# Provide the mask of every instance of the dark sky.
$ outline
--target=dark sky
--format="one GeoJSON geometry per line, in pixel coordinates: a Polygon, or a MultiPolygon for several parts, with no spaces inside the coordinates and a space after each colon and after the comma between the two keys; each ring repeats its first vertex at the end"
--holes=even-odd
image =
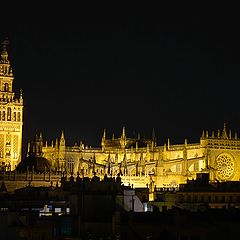
{"type": "Polygon", "coordinates": [[[128,137],[134,136],[139,132],[147,137],[151,137],[152,127],[155,131],[160,145],[169,137],[173,143],[182,143],[186,137],[191,142],[198,141],[203,129],[213,130],[222,129],[223,123],[227,123],[228,129],[239,132],[240,115],[239,106],[239,82],[240,78],[239,43],[240,45],[238,16],[234,14],[232,5],[222,5],[217,2],[212,4],[166,6],[156,9],[152,5],[152,11],[146,10],[137,11],[115,12],[114,11],[93,13],[82,10],[75,18],[67,17],[60,20],[32,17],[27,20],[6,22],[1,27],[1,37],[8,35],[10,42],[9,51],[15,77],[14,88],[16,92],[23,88],[25,102],[24,115],[24,140],[31,138],[36,130],[43,132],[43,136],[49,142],[59,136],[64,129],[67,145],[71,145],[82,140],[88,145],[99,146],[104,127],[109,138],[114,131],[115,136],[119,136],[124,125],[128,137]]]}

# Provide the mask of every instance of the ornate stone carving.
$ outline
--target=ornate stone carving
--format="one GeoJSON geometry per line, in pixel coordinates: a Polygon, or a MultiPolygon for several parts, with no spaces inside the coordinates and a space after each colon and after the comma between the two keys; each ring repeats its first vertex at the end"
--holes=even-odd
{"type": "Polygon", "coordinates": [[[216,159],[216,174],[218,179],[221,180],[230,180],[234,175],[236,166],[234,158],[230,154],[226,153],[221,153],[223,154],[218,155],[216,159]]]}

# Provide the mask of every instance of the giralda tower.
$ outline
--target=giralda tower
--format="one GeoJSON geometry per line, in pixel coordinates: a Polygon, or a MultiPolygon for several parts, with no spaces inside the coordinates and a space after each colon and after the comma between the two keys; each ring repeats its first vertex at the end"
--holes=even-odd
{"type": "Polygon", "coordinates": [[[14,78],[8,55],[7,47],[9,43],[8,39],[5,39],[2,43],[1,49],[0,64],[0,165],[5,165],[8,170],[14,170],[17,165],[21,159],[22,139],[23,117],[23,102],[22,93],[20,90],[20,94],[19,98],[15,98],[15,94],[13,91],[13,82],[14,78]]]}

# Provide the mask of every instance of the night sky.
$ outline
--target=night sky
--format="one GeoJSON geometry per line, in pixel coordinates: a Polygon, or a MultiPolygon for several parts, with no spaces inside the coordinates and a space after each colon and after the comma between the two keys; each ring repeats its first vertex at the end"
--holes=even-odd
{"type": "Polygon", "coordinates": [[[239,31],[239,19],[232,11],[233,6],[216,4],[208,5],[182,5],[161,7],[152,11],[135,11],[99,13],[83,10],[73,19],[65,18],[59,21],[54,18],[50,20],[36,17],[21,21],[8,21],[1,25],[0,32],[1,42],[4,36],[8,36],[10,41],[9,52],[15,78],[14,89],[17,93],[22,87],[25,104],[24,113],[24,143],[33,137],[35,131],[41,131],[44,138],[50,142],[60,135],[64,129],[67,145],[79,144],[80,140],[91,146],[99,146],[104,128],[106,128],[108,137],[120,135],[125,125],[127,137],[135,137],[139,131],[142,136],[150,137],[154,127],[159,144],[163,144],[169,138],[172,143],[182,143],[186,137],[190,142],[198,142],[203,129],[211,131],[223,128],[224,121],[230,130],[240,132],[239,89],[240,73],[239,46],[240,42],[239,31]]]}

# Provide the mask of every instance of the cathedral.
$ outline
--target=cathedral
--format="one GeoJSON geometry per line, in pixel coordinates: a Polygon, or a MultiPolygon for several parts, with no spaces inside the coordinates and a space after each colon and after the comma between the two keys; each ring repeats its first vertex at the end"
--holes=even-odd
{"type": "Polygon", "coordinates": [[[55,144],[48,145],[43,143],[43,141],[41,133],[35,142],[40,146],[43,157],[49,160],[54,171],[64,171],[75,174],[80,173],[85,176],[92,176],[93,174],[102,175],[106,174],[112,176],[116,176],[120,173],[124,183],[140,187],[143,187],[152,182],[157,187],[177,187],[182,183],[186,183],[187,179],[195,179],[198,173],[209,173],[210,181],[239,181],[240,175],[240,140],[235,133],[233,137],[231,131],[227,132],[225,123],[223,129],[216,132],[211,132],[211,136],[207,131],[203,131],[202,135],[198,143],[188,143],[187,139],[181,144],[171,145],[170,140],[162,146],[157,145],[155,133],[153,131],[151,139],[142,139],[140,135],[136,138],[128,138],[125,128],[123,127],[121,136],[117,138],[107,138],[106,130],[104,130],[101,143],[101,147],[98,148],[88,147],[83,144],[72,146],[66,146],[65,142],[64,131],[61,135],[60,138],[56,140],[55,144]]]}
{"type": "Polygon", "coordinates": [[[240,177],[240,140],[235,132],[233,135],[224,124],[223,129],[211,132],[203,131],[202,136],[199,136],[199,142],[195,143],[188,143],[187,139],[181,144],[171,144],[170,139],[162,146],[157,144],[156,136],[154,130],[150,139],[143,138],[139,135],[134,138],[128,136],[127,130],[123,126],[120,136],[116,137],[113,135],[109,138],[107,130],[103,130],[102,140],[98,147],[88,147],[81,142],[72,146],[67,146],[63,130],[57,141],[48,144],[43,138],[42,133],[38,133],[33,141],[29,142],[28,151],[28,156],[21,161],[23,113],[23,101],[22,92],[17,99],[12,89],[14,78],[7,51],[8,40],[4,40],[2,44],[0,67],[0,87],[1,91],[0,104],[0,157],[7,170],[13,171],[16,167],[21,170],[37,161],[37,164],[31,170],[37,172],[65,173],[69,176],[74,175],[74,176],[91,177],[95,175],[103,178],[104,176],[115,177],[120,175],[124,184],[136,187],[162,188],[177,188],[180,184],[185,183],[189,179],[195,179],[197,174],[202,173],[209,173],[210,181],[239,181],[240,177]]]}

